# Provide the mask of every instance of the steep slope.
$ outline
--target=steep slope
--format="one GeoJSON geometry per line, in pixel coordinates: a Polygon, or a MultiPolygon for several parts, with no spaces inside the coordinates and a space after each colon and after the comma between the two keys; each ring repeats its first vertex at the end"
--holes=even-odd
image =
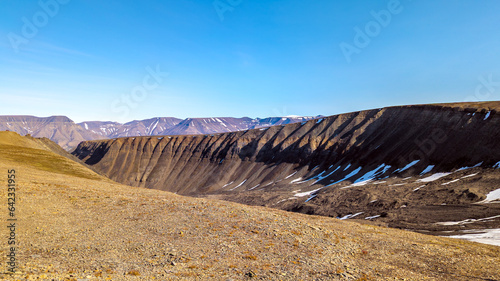
{"type": "Polygon", "coordinates": [[[22,135],[30,134],[35,137],[46,137],[57,143],[62,147],[67,150],[74,148],[80,141],[88,140],[103,139],[102,136],[86,130],[77,125],[70,119],[64,116],[54,116],[42,118],[43,117],[27,116],[22,115],[20,116],[0,116],[0,130],[7,130],[16,132],[22,135]]]}
{"type": "MultiPolygon", "coordinates": [[[[154,280],[247,280],[251,278],[266,280],[393,280],[397,279],[424,280],[495,280],[499,275],[500,251],[497,247],[342,221],[324,217],[310,216],[227,202],[178,196],[171,193],[116,184],[63,157],[41,148],[37,142],[10,132],[0,132],[0,171],[15,170],[16,192],[16,274],[7,275],[8,266],[4,267],[2,278],[9,280],[154,280]]],[[[5,265],[11,248],[0,247],[1,262],[5,265]]],[[[0,236],[10,237],[10,229],[2,226],[0,236]]],[[[0,199],[7,203],[7,192],[1,192],[0,199]]],[[[9,213],[0,211],[0,217],[5,221],[9,213]]]]}
{"type": "MultiPolygon", "coordinates": [[[[357,212],[375,211],[374,216],[389,212],[391,215],[377,219],[393,224],[402,220],[397,212],[403,205],[419,207],[438,204],[470,204],[485,199],[488,193],[498,188],[498,171],[493,169],[500,162],[500,117],[497,113],[500,102],[477,104],[424,105],[393,107],[342,114],[305,122],[240,132],[199,136],[146,137],[84,142],[72,153],[112,179],[125,184],[154,188],[195,196],[216,194],[218,198],[251,204],[270,206],[307,213],[342,217],[357,212]],[[434,195],[430,188],[414,193],[413,189],[426,184],[439,186],[441,196],[434,195]],[[464,188],[457,179],[468,176],[468,180],[480,181],[470,189],[464,188]],[[475,167],[483,174],[472,176],[463,169],[456,173],[446,174],[466,167],[475,167]],[[415,176],[410,189],[398,180],[415,176]],[[437,178],[442,177],[441,181],[423,180],[432,175],[437,178]],[[384,183],[373,181],[391,176],[390,180],[384,183]],[[358,192],[351,202],[345,203],[354,191],[358,192]],[[372,200],[379,200],[377,209],[370,205],[372,200]],[[389,192],[376,191],[392,185],[389,192]],[[453,184],[441,185],[446,181],[456,180],[453,184]],[[424,191],[430,198],[421,196],[424,191]]],[[[487,206],[488,214],[500,214],[498,208],[487,206]]],[[[495,224],[500,226],[500,220],[495,220],[495,224]]]]}

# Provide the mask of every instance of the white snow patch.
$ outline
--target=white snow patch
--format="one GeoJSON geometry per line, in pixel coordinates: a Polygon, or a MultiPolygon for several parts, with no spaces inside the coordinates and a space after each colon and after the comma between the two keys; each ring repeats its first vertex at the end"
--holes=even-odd
{"type": "Polygon", "coordinates": [[[316,124],[321,123],[324,119],[325,118],[321,118],[317,120],[316,124]]]}
{"type": "Polygon", "coordinates": [[[259,186],[261,185],[259,184],[257,184],[257,185],[247,190],[252,190],[258,187],[259,186]]]}
{"type": "Polygon", "coordinates": [[[459,178],[460,179],[456,179],[449,182],[444,183],[441,185],[447,185],[452,183],[457,182],[461,179],[459,178]]]}
{"type": "Polygon", "coordinates": [[[84,123],[85,129],[89,130],[88,129],[88,127],[87,123],[84,123]]]}
{"type": "Polygon", "coordinates": [[[448,222],[440,222],[434,223],[437,225],[442,225],[446,226],[457,225],[469,224],[479,222],[485,221],[492,220],[496,218],[500,218],[500,215],[496,215],[498,216],[486,217],[488,218],[474,219],[467,219],[462,221],[448,222]]]}
{"type": "MultiPolygon", "coordinates": [[[[374,180],[372,179],[368,179],[360,182],[356,182],[348,186],[350,187],[363,186],[371,182],[372,181],[374,180]]],[[[348,187],[343,187],[346,188],[348,187]]]]}
{"type": "Polygon", "coordinates": [[[275,205],[288,200],[289,199],[283,199],[275,203],[275,205]]]}
{"type": "Polygon", "coordinates": [[[353,218],[361,214],[363,214],[363,212],[361,212],[354,214],[350,214],[345,216],[341,218],[338,219],[343,220],[344,220],[353,218]]]}
{"type": "Polygon", "coordinates": [[[290,183],[294,183],[302,180],[302,176],[301,178],[297,178],[297,179],[291,181],[290,183]]]}
{"type": "Polygon", "coordinates": [[[429,182],[434,181],[438,179],[446,176],[452,173],[437,173],[422,179],[417,180],[417,182],[429,182]]]}
{"type": "Polygon", "coordinates": [[[462,179],[474,176],[478,174],[479,173],[474,173],[476,174],[467,175],[457,179],[453,180],[449,182],[444,183],[441,185],[447,185],[458,181],[462,179]]]}
{"type": "Polygon", "coordinates": [[[378,181],[376,182],[372,183],[374,184],[382,184],[388,182],[386,181],[378,181]]]}
{"type": "Polygon", "coordinates": [[[500,161],[496,163],[493,167],[494,168],[500,168],[500,161]]]}
{"type": "Polygon", "coordinates": [[[290,175],[284,178],[287,179],[291,177],[297,173],[297,171],[295,172],[290,175]]]}
{"type": "Polygon", "coordinates": [[[369,220],[380,217],[380,215],[377,215],[373,216],[365,217],[365,220],[369,220]]]}
{"type": "Polygon", "coordinates": [[[414,192],[417,191],[423,187],[425,187],[425,185],[421,185],[423,186],[420,186],[416,188],[413,190],[414,192]]]}
{"type": "Polygon", "coordinates": [[[221,187],[223,188],[232,184],[233,183],[235,182],[233,181],[229,183],[228,183],[221,187]]]}
{"type": "Polygon", "coordinates": [[[490,203],[494,201],[500,200],[500,189],[498,189],[493,191],[492,191],[488,193],[486,199],[477,203],[490,203]]]}
{"type": "Polygon", "coordinates": [[[295,194],[294,196],[298,197],[302,197],[309,196],[314,193],[322,189],[323,187],[310,191],[304,192],[295,194]]]}
{"type": "Polygon", "coordinates": [[[463,231],[464,234],[455,235],[449,236],[444,236],[450,238],[462,239],[466,240],[480,243],[493,245],[500,246],[500,229],[479,229],[477,230],[467,230],[463,231]]]}
{"type": "Polygon", "coordinates": [[[490,112],[489,110],[486,114],[486,115],[483,120],[489,119],[487,118],[490,116],[490,112]]]}
{"type": "Polygon", "coordinates": [[[248,179],[245,179],[245,180],[235,187],[229,190],[231,191],[243,185],[248,179]]]}
{"type": "Polygon", "coordinates": [[[344,169],[343,171],[346,171],[351,165],[352,164],[348,164],[344,169]]]}

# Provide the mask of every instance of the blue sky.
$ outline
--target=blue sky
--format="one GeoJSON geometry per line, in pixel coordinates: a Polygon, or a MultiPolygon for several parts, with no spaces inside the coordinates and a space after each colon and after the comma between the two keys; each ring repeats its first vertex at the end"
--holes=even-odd
{"type": "Polygon", "coordinates": [[[177,0],[153,1],[50,0],[32,1],[0,0],[0,115],[65,115],[76,121],[100,120],[127,121],[161,116],[188,117],[264,117],[282,115],[327,115],[394,105],[479,100],[500,100],[500,32],[499,1],[435,1],[431,0],[337,1],[318,0],[314,1],[283,0],[267,1],[230,0],[188,1],[177,0]]]}

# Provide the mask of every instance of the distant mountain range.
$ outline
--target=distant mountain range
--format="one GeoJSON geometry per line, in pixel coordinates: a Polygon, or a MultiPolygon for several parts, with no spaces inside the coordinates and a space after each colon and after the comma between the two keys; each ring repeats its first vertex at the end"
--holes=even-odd
{"type": "Polygon", "coordinates": [[[124,124],[116,122],[91,121],[76,123],[66,116],[39,117],[24,115],[16,116],[0,116],[0,130],[7,130],[16,132],[22,135],[30,134],[34,137],[45,137],[57,143],[66,150],[70,150],[75,147],[82,141],[124,137],[143,136],[166,135],[188,135],[220,133],[237,131],[302,122],[321,117],[322,116],[310,117],[292,116],[282,117],[256,118],[254,119],[246,117],[240,118],[224,117],[212,118],[194,118],[180,119],[172,117],[160,117],[142,120],[135,120],[124,124]]]}

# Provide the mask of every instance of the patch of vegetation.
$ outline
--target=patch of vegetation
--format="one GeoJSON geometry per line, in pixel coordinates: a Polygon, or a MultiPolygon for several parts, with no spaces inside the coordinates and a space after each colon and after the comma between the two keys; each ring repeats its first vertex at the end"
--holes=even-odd
{"type": "Polygon", "coordinates": [[[3,160],[11,161],[23,165],[31,166],[40,170],[61,174],[90,179],[102,179],[98,176],[89,171],[87,171],[81,165],[63,157],[48,151],[27,147],[5,144],[0,144],[0,154],[3,160]]]}

